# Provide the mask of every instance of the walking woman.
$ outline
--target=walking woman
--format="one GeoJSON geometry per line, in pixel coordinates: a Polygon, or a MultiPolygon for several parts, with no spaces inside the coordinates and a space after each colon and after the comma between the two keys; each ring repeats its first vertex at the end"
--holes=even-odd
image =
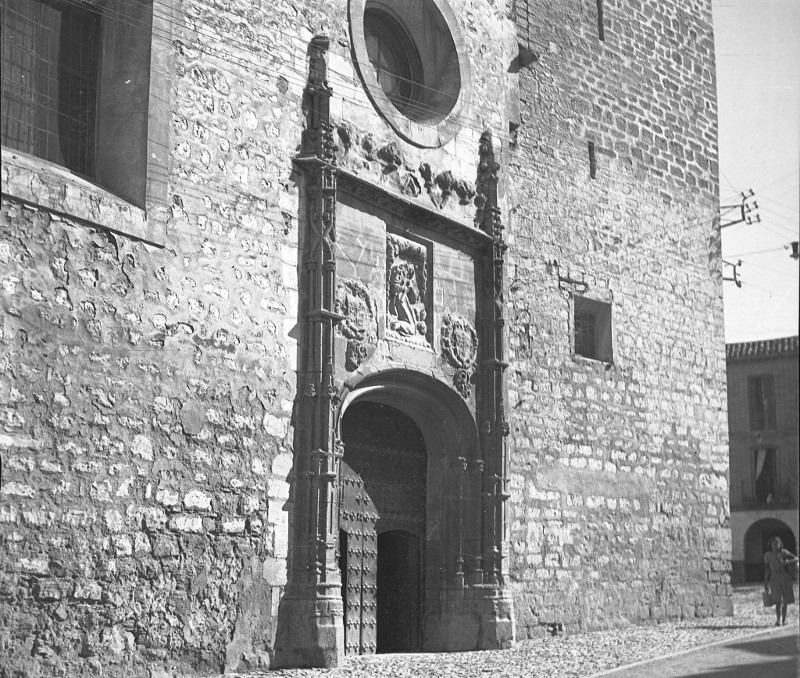
{"type": "Polygon", "coordinates": [[[795,602],[793,587],[792,574],[793,563],[798,563],[798,558],[783,547],[783,543],[779,537],[774,537],[769,542],[770,550],[764,554],[765,572],[765,578],[764,589],[769,592],[771,599],[775,605],[776,615],[776,627],[786,623],[787,605],[795,602]]]}

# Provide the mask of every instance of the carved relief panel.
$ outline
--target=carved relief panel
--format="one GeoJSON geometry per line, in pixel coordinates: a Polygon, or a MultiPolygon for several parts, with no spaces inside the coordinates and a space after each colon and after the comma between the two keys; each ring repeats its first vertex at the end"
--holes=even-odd
{"type": "Polygon", "coordinates": [[[414,343],[430,345],[431,340],[430,331],[431,307],[428,291],[429,263],[427,250],[423,245],[393,234],[387,234],[386,245],[386,333],[388,338],[400,339],[414,343]]]}
{"type": "Polygon", "coordinates": [[[476,367],[478,348],[478,340],[475,328],[468,319],[460,315],[448,312],[443,319],[441,329],[441,347],[443,356],[449,365],[454,368],[453,381],[455,387],[465,399],[471,395],[471,379],[476,367]]]}
{"type": "Polygon", "coordinates": [[[343,317],[338,326],[338,330],[347,340],[345,356],[345,368],[349,371],[357,369],[366,358],[369,346],[374,346],[377,340],[377,321],[376,304],[373,296],[365,284],[359,280],[345,279],[340,279],[337,286],[335,311],[343,317]]]}

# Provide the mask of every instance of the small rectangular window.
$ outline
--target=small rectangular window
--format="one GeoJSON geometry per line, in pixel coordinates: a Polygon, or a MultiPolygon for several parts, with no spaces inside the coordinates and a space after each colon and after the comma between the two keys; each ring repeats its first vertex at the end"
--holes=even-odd
{"type": "Polygon", "coordinates": [[[597,8],[598,32],[598,36],[601,41],[605,41],[604,26],[604,7],[603,0],[596,0],[597,8]]]}
{"type": "Polygon", "coordinates": [[[607,362],[613,362],[611,314],[611,304],[575,295],[574,300],[573,318],[574,346],[574,353],[591,359],[607,362]]]}
{"type": "Polygon", "coordinates": [[[768,504],[776,502],[776,453],[775,449],[769,448],[760,448],[753,451],[752,465],[753,471],[753,498],[756,503],[766,503],[768,504]]]}
{"type": "Polygon", "coordinates": [[[776,430],[776,420],[774,386],[774,381],[772,375],[751,376],[748,380],[748,392],[750,423],[750,431],[776,430]]]}

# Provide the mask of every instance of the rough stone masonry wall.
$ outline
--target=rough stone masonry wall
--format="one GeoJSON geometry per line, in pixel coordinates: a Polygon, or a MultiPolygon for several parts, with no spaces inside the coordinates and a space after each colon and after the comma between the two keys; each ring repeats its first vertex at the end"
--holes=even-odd
{"type": "MultiPolygon", "coordinates": [[[[170,52],[172,90],[158,93],[172,102],[167,246],[159,248],[33,208],[4,195],[0,223],[0,451],[3,469],[0,505],[0,676],[155,676],[268,666],[277,606],[286,575],[288,474],[291,468],[291,414],[295,385],[297,282],[297,196],[290,165],[302,130],[301,101],[309,37],[328,30],[329,16],[296,3],[226,3],[194,0],[174,4],[172,36],[162,47],[170,52]]],[[[4,187],[19,179],[4,162],[4,187]]],[[[43,170],[41,180],[58,181],[43,170]]]]}
{"type": "MultiPolygon", "coordinates": [[[[367,135],[379,150],[394,140],[361,89],[351,64],[346,2],[232,2],[212,0],[158,1],[155,7],[154,67],[171,87],[155,94],[170,112],[166,172],[168,202],[165,247],[157,247],[67,216],[99,213],[98,190],[44,167],[32,177],[4,161],[0,243],[0,446],[3,474],[0,489],[0,676],[153,676],[269,666],[289,544],[285,509],[292,458],[291,410],[295,393],[298,327],[298,191],[291,160],[300,143],[308,44],[314,35],[329,35],[333,117],[347,124],[365,154],[367,135]],[[25,196],[49,194],[58,212],[20,202],[7,187],[23,186],[25,196]]],[[[511,35],[503,4],[471,0],[455,6],[473,64],[475,88],[467,126],[445,150],[426,153],[398,144],[412,174],[424,159],[437,171],[474,182],[480,133],[486,128],[502,132],[504,112],[498,103],[511,35]]],[[[372,160],[355,166],[393,190],[394,175],[372,160]]],[[[430,208],[440,196],[435,191],[417,197],[430,208]]],[[[163,210],[149,209],[150,228],[163,210]]],[[[125,233],[123,222],[109,225],[125,233]]]]}
{"type": "MultiPolygon", "coordinates": [[[[332,35],[332,54],[346,61],[346,2],[229,2],[192,0],[172,3],[173,35],[164,43],[171,56],[169,210],[165,248],[152,246],[3,197],[0,219],[0,385],[2,477],[0,499],[0,676],[155,675],[267,666],[288,551],[284,510],[292,452],[290,419],[295,386],[298,200],[290,166],[302,128],[301,103],[308,42],[314,34],[332,35]]],[[[505,176],[518,175],[505,216],[509,229],[512,421],[511,563],[521,635],[534,635],[538,622],[556,618],[578,626],[607,625],[616,608],[635,618],[713,606],[708,578],[725,593],[724,418],[720,288],[711,218],[715,208],[713,134],[715,117],[707,7],[694,8],[698,46],[688,38],[680,62],[653,57],[664,39],[665,11],[675,16],[674,36],[684,36],[674,5],[621,6],[610,12],[605,47],[596,44],[586,3],[530,6],[530,45],[543,55],[540,63],[523,74],[524,124],[505,176]],[[608,371],[569,358],[567,303],[549,259],[614,291],[618,363],[608,371]],[[599,180],[586,180],[585,144],[590,133],[597,136],[599,180]],[[664,102],[652,100],[648,78],[663,80],[664,102]],[[641,93],[633,107],[623,107],[625,90],[641,93]],[[663,145],[664,130],[673,130],[677,146],[663,145]],[[697,558],[687,557],[686,540],[695,540],[697,558]]],[[[482,120],[498,121],[479,87],[466,144],[448,150],[463,178],[473,166],[482,120]]],[[[481,37],[467,26],[487,26],[485,5],[474,2],[460,14],[471,48],[480,49],[481,37]]],[[[4,162],[4,185],[16,178],[4,162]]]]}
{"type": "Polygon", "coordinates": [[[509,226],[509,282],[511,448],[509,517],[510,567],[520,637],[539,635],[547,623],[577,630],[730,612],[729,562],[730,558],[722,291],[717,224],[716,106],[710,2],[604,2],[604,41],[599,40],[596,2],[548,3],[518,0],[516,10],[519,39],[540,55],[539,62],[520,74],[521,125],[511,152],[509,226]],[[572,356],[570,294],[584,291],[587,296],[612,303],[614,361],[612,365],[572,356]],[[589,141],[595,144],[596,178],[590,178],[589,141]]]}

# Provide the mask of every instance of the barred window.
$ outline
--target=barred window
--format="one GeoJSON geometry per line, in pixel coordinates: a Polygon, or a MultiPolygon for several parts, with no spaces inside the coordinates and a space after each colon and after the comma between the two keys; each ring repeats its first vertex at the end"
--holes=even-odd
{"type": "Polygon", "coordinates": [[[144,207],[146,194],[152,0],[106,0],[102,2],[66,0],[2,0],[2,124],[0,128],[3,146],[64,167],[137,206],[144,207]]]}
{"type": "Polygon", "coordinates": [[[419,82],[421,78],[422,68],[416,48],[400,24],[387,13],[379,9],[367,8],[364,15],[364,27],[367,52],[379,84],[391,102],[397,109],[410,117],[425,117],[428,112],[424,110],[416,110],[416,103],[419,98],[419,82]]]}
{"type": "Polygon", "coordinates": [[[62,2],[26,0],[7,0],[2,3],[2,142],[7,146],[53,162],[92,178],[94,173],[94,140],[100,30],[100,15],[91,8],[62,2]]]}
{"type": "Polygon", "coordinates": [[[454,7],[444,0],[349,0],[350,33],[358,73],[371,101],[384,119],[401,137],[415,145],[428,148],[439,147],[454,135],[463,123],[456,115],[469,103],[471,88],[470,68],[454,7]]]}

